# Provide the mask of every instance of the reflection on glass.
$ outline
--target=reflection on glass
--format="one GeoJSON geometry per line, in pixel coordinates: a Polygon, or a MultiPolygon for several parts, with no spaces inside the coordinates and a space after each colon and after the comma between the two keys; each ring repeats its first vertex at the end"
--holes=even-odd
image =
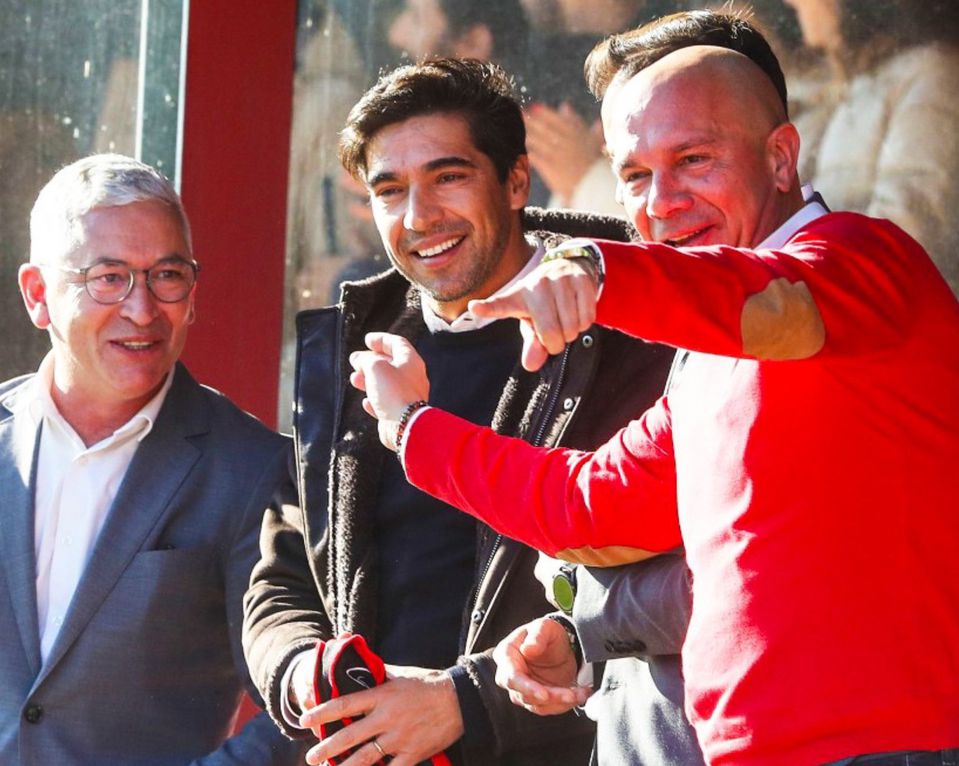
{"type": "MultiPolygon", "coordinates": [[[[35,329],[28,319],[17,292],[17,268],[29,258],[28,215],[38,191],[59,167],[89,153],[111,151],[133,155],[136,150],[141,35],[146,34],[153,55],[143,68],[173,117],[155,109],[140,137],[145,148],[161,145],[152,136],[165,136],[165,145],[144,159],[155,163],[175,154],[177,98],[168,99],[170,79],[177,83],[183,0],[158,0],[146,4],[141,0],[5,0],[0,5],[0,50],[4,51],[4,65],[0,70],[0,282],[5,297],[0,302],[0,324],[8,339],[0,348],[0,380],[34,370],[50,345],[45,333],[35,329]],[[141,26],[141,7],[149,7],[151,25],[141,26]]],[[[162,168],[170,175],[175,170],[172,166],[162,168]]]]}
{"type": "Polygon", "coordinates": [[[18,266],[29,257],[28,215],[39,189],[60,166],[94,150],[132,151],[136,101],[136,66],[130,74],[123,62],[135,59],[139,28],[139,0],[105,0],[81,3],[47,0],[6,0],[0,7],[0,49],[6,52],[4,67],[0,68],[0,283],[6,296],[0,303],[0,323],[8,339],[0,352],[0,379],[34,370],[49,346],[46,334],[35,329],[29,321],[16,289],[18,266]]]}
{"type": "MultiPolygon", "coordinates": [[[[431,54],[473,56],[502,63],[513,75],[526,106],[527,146],[535,172],[532,203],[620,213],[614,197],[614,179],[603,156],[597,105],[585,86],[581,70],[587,53],[598,40],[668,13],[703,6],[745,9],[774,42],[789,82],[791,114],[802,135],[801,177],[814,182],[835,209],[852,209],[893,219],[924,243],[955,289],[959,289],[959,238],[950,216],[959,201],[959,62],[955,0],[710,0],[448,0],[301,0],[290,173],[286,330],[281,392],[289,397],[292,362],[292,318],[297,310],[336,302],[341,280],[365,277],[389,265],[368,216],[364,190],[344,176],[336,159],[336,139],[350,107],[374,81],[380,68],[410,62],[431,54]]],[[[288,397],[280,405],[280,424],[290,425],[288,397]]]]}
{"type": "Polygon", "coordinates": [[[892,220],[920,240],[959,296],[959,237],[953,219],[959,200],[959,131],[959,38],[955,3],[923,0],[888,0],[882,3],[859,4],[848,0],[786,0],[796,11],[804,40],[811,50],[814,64],[795,78],[802,98],[796,116],[804,144],[800,171],[805,179],[813,181],[834,209],[850,210],[892,220]]]}

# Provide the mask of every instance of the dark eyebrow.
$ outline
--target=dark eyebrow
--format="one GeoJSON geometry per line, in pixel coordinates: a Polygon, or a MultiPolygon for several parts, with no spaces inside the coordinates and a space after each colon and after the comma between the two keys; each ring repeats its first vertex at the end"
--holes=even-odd
{"type": "Polygon", "coordinates": [[[426,170],[433,171],[449,167],[464,167],[475,168],[476,164],[472,161],[466,158],[457,156],[449,156],[435,159],[429,162],[424,166],[426,170]]]}
{"type": "MultiPolygon", "coordinates": [[[[452,155],[441,157],[431,160],[423,165],[423,169],[429,172],[452,167],[458,167],[477,168],[476,163],[469,159],[464,157],[452,155]]],[[[399,177],[394,171],[386,170],[374,174],[368,177],[366,181],[367,185],[372,188],[382,183],[396,181],[399,177]]]]}
{"type": "Polygon", "coordinates": [[[383,171],[368,177],[366,181],[367,186],[371,188],[385,182],[394,181],[397,179],[397,175],[391,171],[383,171]]]}

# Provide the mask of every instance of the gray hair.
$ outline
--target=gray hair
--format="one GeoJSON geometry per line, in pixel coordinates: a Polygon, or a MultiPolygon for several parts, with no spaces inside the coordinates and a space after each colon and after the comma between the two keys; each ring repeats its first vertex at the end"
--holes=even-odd
{"type": "Polygon", "coordinates": [[[192,254],[190,225],[179,196],[169,180],[152,167],[133,158],[117,154],[95,154],[76,161],[58,171],[39,193],[30,215],[31,262],[40,263],[47,259],[52,252],[66,252],[77,242],[79,221],[94,208],[119,206],[146,201],[156,201],[168,206],[179,222],[186,242],[192,254]]]}

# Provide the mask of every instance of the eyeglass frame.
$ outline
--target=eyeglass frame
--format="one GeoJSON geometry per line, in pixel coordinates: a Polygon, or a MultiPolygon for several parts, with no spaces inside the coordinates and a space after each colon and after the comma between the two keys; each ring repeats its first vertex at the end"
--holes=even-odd
{"type": "Polygon", "coordinates": [[[163,259],[147,268],[136,269],[121,261],[99,261],[84,267],[79,268],[48,264],[37,264],[38,266],[48,268],[55,268],[62,272],[81,275],[82,280],[70,284],[83,285],[84,290],[90,298],[100,305],[118,305],[129,297],[136,285],[136,274],[144,273],[146,287],[152,296],[158,301],[165,304],[173,304],[182,302],[188,298],[196,284],[201,265],[197,261],[175,256],[163,259]],[[175,300],[167,300],[157,295],[151,283],[150,272],[159,266],[172,262],[182,263],[192,268],[193,274],[193,280],[184,296],[175,300]],[[91,269],[110,263],[115,263],[127,268],[130,276],[126,290],[121,298],[115,301],[104,301],[99,299],[90,291],[88,273],[91,269]]]}

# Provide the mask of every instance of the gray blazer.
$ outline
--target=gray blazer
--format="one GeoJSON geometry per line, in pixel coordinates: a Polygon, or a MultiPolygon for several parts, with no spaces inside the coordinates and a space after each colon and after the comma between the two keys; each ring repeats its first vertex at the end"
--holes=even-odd
{"type": "Polygon", "coordinates": [[[264,713],[255,717],[239,735],[228,739],[236,706],[249,682],[241,647],[242,597],[258,552],[257,536],[263,511],[286,471],[288,440],[275,434],[214,391],[199,386],[181,365],[152,430],[139,446],[121,484],[46,665],[41,666],[36,598],[33,501],[38,433],[27,417],[16,417],[11,410],[30,376],[0,384],[0,762],[6,766],[89,765],[181,766],[185,764],[277,766],[302,762],[302,748],[283,737],[264,713]]]}
{"type": "Polygon", "coordinates": [[[585,707],[588,715],[598,722],[593,763],[605,766],[701,766],[703,759],[693,730],[685,716],[680,651],[684,641],[691,608],[690,584],[685,559],[680,553],[667,553],[636,564],[604,569],[577,567],[577,589],[572,616],[586,661],[606,663],[601,682],[585,707]]]}

